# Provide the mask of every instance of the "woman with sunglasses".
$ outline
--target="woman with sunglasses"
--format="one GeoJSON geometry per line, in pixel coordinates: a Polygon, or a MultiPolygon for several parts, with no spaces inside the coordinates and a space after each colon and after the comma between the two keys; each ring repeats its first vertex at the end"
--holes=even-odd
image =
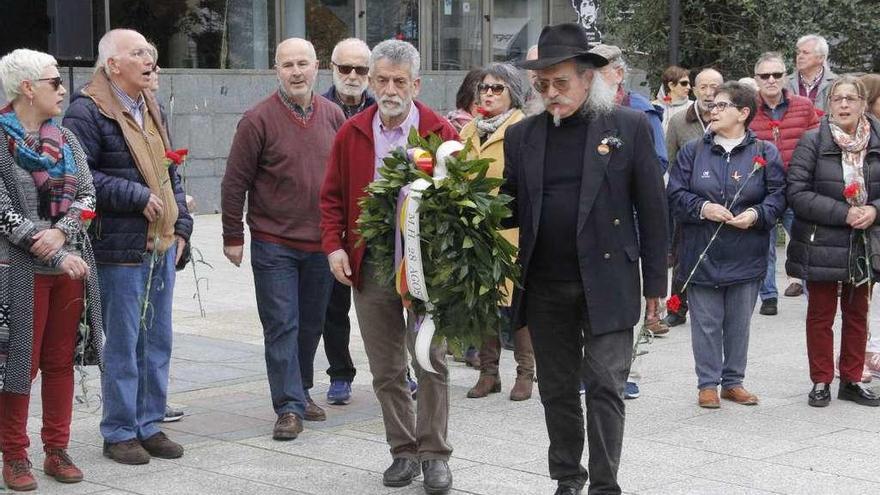
{"type": "MultiPolygon", "coordinates": [[[[479,103],[476,117],[461,130],[461,141],[471,146],[470,159],[492,159],[487,177],[502,178],[504,167],[504,140],[506,129],[524,118],[522,108],[528,97],[529,87],[518,69],[507,63],[493,63],[484,69],[482,80],[477,86],[477,96],[479,103]]],[[[467,396],[471,398],[485,397],[490,393],[500,392],[499,362],[501,347],[498,329],[487,329],[480,350],[480,376],[476,385],[469,390],[467,396]]],[[[515,359],[517,363],[517,377],[509,399],[517,401],[526,400],[531,397],[535,375],[534,354],[528,329],[512,329],[515,359]]],[[[509,312],[510,296],[512,292],[512,283],[508,282],[508,298],[501,310],[506,317],[501,320],[508,322],[511,320],[509,312]]],[[[518,241],[518,229],[509,229],[501,232],[505,239],[516,245],[518,241]]]]}
{"type": "Polygon", "coordinates": [[[681,111],[686,110],[692,102],[689,98],[691,88],[688,70],[678,66],[673,65],[665,69],[661,76],[661,87],[658,91],[656,100],[651,103],[663,109],[662,127],[664,135],[666,134],[669,122],[672,116],[681,111]]]}
{"type": "Polygon", "coordinates": [[[759,398],[743,387],[747,360],[751,316],[766,269],[770,231],[785,208],[785,177],[779,152],[771,142],[758,140],[748,126],[756,112],[756,96],[752,89],[738,82],[727,82],[718,89],[713,103],[709,104],[711,122],[708,132],[701,138],[687,143],[678,153],[676,167],[671,168],[668,189],[670,206],[682,233],[679,262],[677,285],[687,283],[688,304],[691,315],[692,344],[698,384],[698,406],[706,408],[720,408],[718,385],[722,387],[721,398],[743,405],[756,405],[759,398]]]}
{"type": "Polygon", "coordinates": [[[98,364],[102,332],[96,269],[84,222],[95,209],[95,191],[82,147],[72,133],[51,120],[60,114],[65,92],[55,59],[49,54],[19,48],[0,59],[0,80],[10,103],[0,110],[0,273],[0,407],[0,447],[3,457],[3,478],[7,487],[18,492],[37,489],[26,452],[29,445],[27,426],[31,383],[39,370],[42,374],[42,397],[43,425],[41,433],[45,454],[44,473],[63,483],[81,482],[83,475],[67,454],[73,403],[74,363],[98,364]],[[87,334],[80,327],[81,321],[91,328],[87,334]]]}
{"type": "Polygon", "coordinates": [[[825,408],[831,401],[830,385],[834,378],[834,339],[833,326],[839,302],[842,314],[838,399],[851,401],[866,406],[880,406],[880,397],[861,384],[865,357],[870,287],[879,274],[873,268],[878,259],[871,238],[877,235],[878,211],[880,204],[880,121],[867,115],[866,89],[862,82],[852,76],[841,76],[829,86],[826,108],[829,112],[821,119],[819,128],[806,133],[795,150],[788,169],[788,200],[795,215],[786,264],[787,275],[805,280],[808,299],[806,322],[807,351],[813,388],[808,396],[808,405],[825,408]]]}

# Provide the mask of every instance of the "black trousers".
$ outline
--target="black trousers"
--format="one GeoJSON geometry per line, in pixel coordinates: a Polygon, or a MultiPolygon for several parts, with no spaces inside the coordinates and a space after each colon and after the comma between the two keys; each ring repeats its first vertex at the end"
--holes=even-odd
{"type": "Polygon", "coordinates": [[[589,477],[589,494],[618,494],[622,491],[616,481],[624,431],[625,413],[623,394],[631,363],[633,339],[632,328],[597,336],[591,334],[582,282],[526,280],[526,313],[535,353],[538,382],[550,442],[549,453],[549,475],[560,484],[582,488],[589,477]],[[586,430],[589,453],[588,472],[581,464],[585,435],[583,410],[580,395],[581,380],[586,386],[586,430]]]}
{"type": "Polygon", "coordinates": [[[327,309],[323,331],[324,347],[329,364],[327,371],[332,380],[340,380],[352,382],[356,374],[356,370],[351,357],[349,348],[350,340],[350,327],[349,314],[352,299],[350,287],[335,280],[327,309]]]}

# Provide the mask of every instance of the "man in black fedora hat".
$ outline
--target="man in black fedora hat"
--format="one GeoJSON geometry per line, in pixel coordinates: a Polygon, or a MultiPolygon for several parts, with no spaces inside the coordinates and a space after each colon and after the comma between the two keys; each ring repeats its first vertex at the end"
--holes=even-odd
{"type": "Polygon", "coordinates": [[[651,130],[644,113],[614,105],[614,90],[593,74],[608,61],[600,55],[587,52],[587,36],[576,23],[544,27],[538,41],[538,58],[520,65],[536,72],[534,87],[542,95],[546,111],[509,128],[505,137],[505,193],[513,197],[511,226],[519,226],[523,288],[514,292],[513,309],[518,323],[529,327],[535,350],[539,388],[550,440],[549,472],[558,483],[556,495],[579,494],[588,479],[588,472],[581,464],[584,440],[584,418],[578,390],[582,381],[586,386],[587,432],[589,452],[589,494],[621,493],[617,478],[624,428],[623,389],[632,359],[633,327],[639,320],[641,307],[639,262],[648,311],[655,310],[666,291],[667,201],[651,130]]]}

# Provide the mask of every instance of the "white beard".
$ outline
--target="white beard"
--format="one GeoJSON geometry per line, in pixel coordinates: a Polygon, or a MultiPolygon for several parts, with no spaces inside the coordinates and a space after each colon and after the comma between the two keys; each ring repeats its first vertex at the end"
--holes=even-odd
{"type": "Polygon", "coordinates": [[[391,97],[381,97],[378,101],[378,108],[382,116],[389,118],[399,117],[401,115],[409,111],[411,104],[411,100],[405,100],[397,96],[391,97]],[[390,102],[398,103],[398,105],[386,105],[390,102]]]}
{"type": "Polygon", "coordinates": [[[588,96],[583,110],[593,116],[606,115],[612,112],[616,104],[617,88],[608,85],[599,74],[595,74],[593,78],[588,96]]]}
{"type": "Polygon", "coordinates": [[[343,77],[339,75],[335,69],[332,73],[333,75],[333,82],[337,93],[347,97],[358,98],[362,95],[367,86],[366,82],[357,88],[350,87],[346,84],[343,77]]]}

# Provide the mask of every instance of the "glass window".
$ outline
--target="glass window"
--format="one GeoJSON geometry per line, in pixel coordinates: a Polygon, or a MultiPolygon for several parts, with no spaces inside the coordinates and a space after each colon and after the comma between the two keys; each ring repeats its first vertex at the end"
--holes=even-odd
{"type": "Polygon", "coordinates": [[[273,65],[275,43],[275,0],[200,0],[192,1],[170,0],[110,0],[109,18],[111,28],[124,27],[137,30],[157,46],[159,53],[159,65],[164,67],[238,69],[267,69],[273,65]]]}
{"type": "Polygon", "coordinates": [[[333,48],[340,41],[346,38],[353,37],[355,33],[355,0],[283,0],[284,32],[282,39],[290,37],[298,37],[307,39],[313,43],[321,68],[328,68],[333,48]]]}
{"type": "Polygon", "coordinates": [[[494,18],[492,24],[492,40],[493,48],[492,61],[506,61],[515,62],[525,58],[528,48],[536,43],[541,30],[544,24],[544,2],[532,1],[525,2],[518,0],[494,0],[494,18]]]}
{"type": "Polygon", "coordinates": [[[371,48],[383,40],[394,38],[410,42],[417,48],[419,47],[419,0],[366,0],[366,42],[371,48]]]}
{"type": "Polygon", "coordinates": [[[431,69],[438,70],[468,70],[472,68],[482,66],[482,16],[483,4],[482,0],[434,0],[432,14],[433,28],[432,65],[431,69]]]}

